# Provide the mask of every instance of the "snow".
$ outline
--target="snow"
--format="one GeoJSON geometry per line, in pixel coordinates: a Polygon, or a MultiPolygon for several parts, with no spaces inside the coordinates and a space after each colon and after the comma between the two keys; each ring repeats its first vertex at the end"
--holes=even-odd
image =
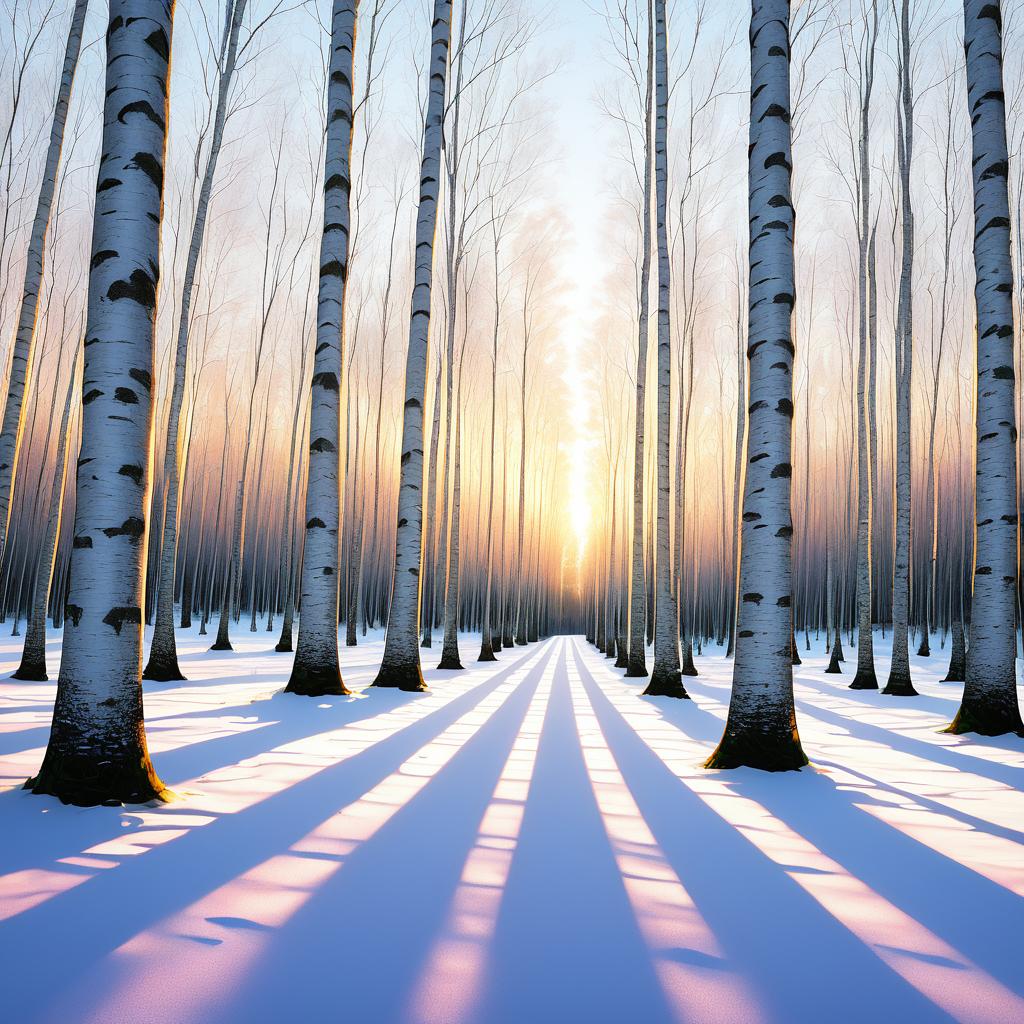
{"type": "MultiPolygon", "coordinates": [[[[352,1022],[636,1022],[1023,1021],[1024,989],[1019,940],[1024,931],[1024,739],[952,737],[938,731],[955,713],[960,687],[941,683],[948,651],[913,663],[918,699],[848,691],[849,676],[827,676],[820,641],[796,672],[800,730],[813,767],[800,773],[708,772],[699,767],[722,732],[731,666],[716,648],[697,660],[701,677],[685,680],[694,700],[647,699],[580,638],[554,638],[476,666],[477,637],[460,639],[467,672],[427,671],[429,694],[371,690],[349,698],[310,699],[282,694],[290,659],[271,650],[276,636],[235,629],[236,653],[210,654],[194,631],[179,635],[186,683],[146,685],[147,729],[155,764],[178,799],[160,807],[74,809],[20,790],[45,748],[54,685],[0,681],[0,957],[4,1021],[208,1024],[344,1020],[352,1022]]],[[[341,654],[349,687],[368,687],[383,649],[380,634],[341,654]]],[[[9,676],[21,653],[16,638],[0,644],[0,672],[9,676]]],[[[884,680],[888,651],[879,639],[878,675],[884,680]]],[[[49,643],[51,673],[57,670],[59,637],[49,643]]]]}

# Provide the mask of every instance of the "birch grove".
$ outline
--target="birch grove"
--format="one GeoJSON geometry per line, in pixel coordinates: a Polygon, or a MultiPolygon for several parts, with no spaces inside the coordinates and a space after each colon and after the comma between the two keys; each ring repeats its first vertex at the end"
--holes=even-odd
{"type": "Polygon", "coordinates": [[[267,659],[282,676],[281,706],[327,711],[362,699],[412,701],[365,686],[452,698],[536,655],[536,644],[561,634],[589,641],[610,689],[682,726],[710,712],[722,719],[701,758],[708,769],[795,770],[808,764],[796,717],[825,696],[868,709],[946,701],[957,745],[1022,732],[1016,659],[1024,654],[1019,538],[1024,288],[1024,24],[1013,4],[976,0],[752,0],[749,9],[701,0],[613,0],[559,17],[537,0],[197,1],[193,4],[22,0],[0,13],[0,311],[5,403],[0,429],[0,618],[19,650],[9,669],[28,695],[60,664],[49,742],[29,789],[76,804],[141,803],[166,795],[147,750],[142,698],[243,676],[255,685],[267,659]],[[732,681],[714,692],[716,668],[732,681]]]}

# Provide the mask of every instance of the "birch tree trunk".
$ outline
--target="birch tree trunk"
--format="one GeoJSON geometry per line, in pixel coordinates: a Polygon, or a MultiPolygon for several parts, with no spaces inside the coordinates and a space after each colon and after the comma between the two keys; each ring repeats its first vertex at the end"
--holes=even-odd
{"type": "Polygon", "coordinates": [[[5,548],[22,431],[25,417],[24,393],[32,371],[39,296],[42,286],[47,235],[56,187],[65,130],[73,83],[80,53],[88,0],[75,0],[66,46],[38,199],[28,246],[21,303],[10,360],[6,401],[0,426],[0,556],[5,548]]]}
{"type": "Polygon", "coordinates": [[[736,320],[737,394],[735,444],[733,475],[732,525],[731,598],[731,618],[726,657],[734,657],[739,595],[740,514],[747,399],[746,386],[746,358],[744,350],[744,336],[742,322],[742,282],[737,258],[737,297],[736,320]]]}
{"type": "Polygon", "coordinates": [[[913,138],[913,103],[911,90],[909,0],[903,0],[899,43],[900,105],[897,145],[901,185],[902,221],[902,261],[898,304],[896,376],[897,382],[896,522],[894,560],[892,656],[887,684],[883,692],[889,695],[916,696],[910,675],[908,638],[910,595],[912,448],[911,398],[912,383],[913,275],[914,217],[911,201],[910,184],[913,138]]]}
{"type": "Polygon", "coordinates": [[[1002,24],[999,0],[964,0],[968,104],[972,127],[972,168],[974,199],[977,341],[975,543],[972,606],[965,687],[961,706],[948,731],[955,733],[975,732],[985,735],[1024,734],[1016,689],[1015,656],[1015,613],[1018,560],[1018,506],[1016,450],[1013,295],[1008,188],[1008,162],[1002,68],[1002,24]]]}
{"type": "Polygon", "coordinates": [[[351,693],[341,679],[338,648],[340,576],[340,391],[344,360],[345,300],[349,258],[352,120],[352,93],[357,7],[357,0],[335,0],[333,7],[325,163],[323,236],[321,242],[316,342],[311,388],[305,535],[301,573],[301,599],[296,653],[286,692],[310,696],[351,693]]]}
{"type": "Polygon", "coordinates": [[[156,612],[148,662],[142,678],[162,681],[185,679],[178,666],[174,628],[174,585],[177,550],[182,441],[180,434],[180,418],[184,395],[192,303],[197,269],[202,249],[211,194],[227,116],[228,101],[238,50],[238,38],[247,0],[235,0],[225,25],[227,36],[224,63],[219,76],[217,102],[209,151],[199,195],[186,264],[177,332],[173,381],[166,428],[164,463],[165,500],[157,586],[156,612]]]}
{"type": "Polygon", "coordinates": [[[392,597],[382,662],[373,685],[415,691],[426,690],[420,665],[418,641],[423,535],[423,419],[429,335],[433,254],[441,167],[441,151],[450,37],[451,0],[434,0],[427,109],[424,124],[421,154],[420,193],[416,222],[414,283],[412,293],[403,414],[401,460],[392,597]]]}
{"type": "Polygon", "coordinates": [[[667,40],[665,0],[655,0],[655,103],[656,117],[654,139],[658,269],[658,362],[657,536],[654,664],[645,694],[688,699],[680,672],[679,629],[677,607],[672,587],[672,562],[670,549],[671,509],[670,449],[671,445],[671,341],[670,305],[671,299],[670,262],[667,235],[668,160],[667,153],[668,81],[667,40]]]}
{"type": "Polygon", "coordinates": [[[39,551],[21,661],[12,678],[42,682],[48,679],[46,661],[46,613],[53,576],[57,542],[60,533],[61,513],[65,491],[69,422],[72,398],[77,377],[77,358],[72,363],[60,426],[45,534],[39,551]]]}
{"type": "Polygon", "coordinates": [[[461,537],[460,532],[461,510],[461,481],[462,355],[460,351],[459,377],[454,399],[455,413],[451,527],[446,582],[442,653],[438,668],[448,670],[462,670],[458,641],[458,629],[461,537]]]}
{"type": "Polygon", "coordinates": [[[870,156],[870,105],[874,79],[874,66],[878,24],[877,0],[872,1],[872,25],[866,45],[867,51],[866,72],[861,94],[857,189],[859,194],[858,227],[858,331],[859,353],[857,387],[858,504],[857,559],[857,599],[858,633],[857,668],[850,689],[878,689],[873,657],[872,614],[872,464],[874,452],[870,445],[867,404],[868,363],[873,354],[868,351],[868,253],[871,197],[870,156]]]}
{"type": "Polygon", "coordinates": [[[60,673],[50,738],[40,772],[25,786],[79,805],[148,801],[166,793],[149,758],[144,727],[141,683],[142,607],[145,580],[146,518],[150,482],[154,337],[167,120],[167,91],[173,6],[172,0],[111,0],[106,38],[107,54],[102,146],[95,205],[83,379],[82,446],[77,475],[73,552],[60,673]]]}
{"type": "Polygon", "coordinates": [[[748,327],[749,395],[747,453],[741,549],[739,613],[731,699],[724,736],[705,766],[712,768],[752,767],[772,771],[798,769],[808,762],[798,735],[792,684],[791,456],[793,367],[792,317],[795,301],[794,247],[795,215],[791,193],[790,53],[788,0],[753,0],[750,29],[751,67],[751,100],[748,159],[749,191],[749,316],[748,327]]]}
{"type": "Polygon", "coordinates": [[[654,24],[652,2],[647,0],[648,36],[647,73],[645,85],[644,152],[644,175],[642,205],[641,243],[642,247],[639,296],[638,336],[636,379],[631,571],[630,576],[629,648],[626,677],[642,677],[647,675],[645,643],[646,583],[643,543],[644,509],[644,444],[646,420],[646,388],[649,321],[651,247],[651,210],[653,89],[654,69],[654,24]]]}

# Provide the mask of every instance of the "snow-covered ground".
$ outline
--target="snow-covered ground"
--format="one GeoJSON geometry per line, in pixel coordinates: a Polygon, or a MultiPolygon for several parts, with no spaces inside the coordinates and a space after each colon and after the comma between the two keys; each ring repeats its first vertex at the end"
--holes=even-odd
{"type": "MultiPolygon", "coordinates": [[[[948,652],[915,663],[916,700],[848,691],[845,677],[827,676],[819,650],[796,671],[800,729],[813,767],[798,774],[710,773],[699,767],[721,734],[731,666],[717,651],[699,659],[700,677],[686,681],[694,701],[649,700],[579,638],[560,638],[502,654],[498,664],[476,666],[478,639],[462,638],[465,673],[428,671],[429,694],[370,691],[350,698],[308,699],[282,694],[290,657],[272,653],[272,637],[241,628],[235,654],[207,654],[205,638],[181,635],[186,684],[146,684],[147,729],[157,769],[179,799],[160,808],[72,808],[19,790],[45,749],[54,685],[0,681],[0,1017],[4,1022],[231,1024],[340,1021],[358,1024],[417,1022],[615,1023],[1024,1022],[1024,739],[951,737],[937,732],[955,713],[959,687],[940,683],[948,652]]],[[[346,681],[355,689],[369,685],[383,646],[376,635],[343,655],[346,681]]],[[[7,677],[18,661],[17,639],[0,644],[0,673],[7,677]]],[[[879,675],[884,679],[888,653],[880,642],[879,675]]]]}

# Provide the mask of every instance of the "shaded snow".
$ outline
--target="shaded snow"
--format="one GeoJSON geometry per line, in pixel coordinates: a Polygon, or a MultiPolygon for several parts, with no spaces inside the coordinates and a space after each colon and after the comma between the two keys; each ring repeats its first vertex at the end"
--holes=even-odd
{"type": "MultiPolygon", "coordinates": [[[[291,658],[271,652],[275,637],[235,629],[236,653],[206,654],[207,638],[180,634],[185,684],[146,684],[147,735],[159,773],[179,799],[158,808],[69,808],[17,788],[38,765],[45,745],[54,685],[0,681],[0,961],[3,965],[2,1019],[14,1022],[387,1022],[621,1022],[1024,1021],[1024,902],[1024,739],[951,737],[936,731],[955,714],[960,687],[942,683],[948,651],[913,661],[919,699],[848,691],[849,676],[826,676],[820,648],[796,670],[800,729],[814,767],[795,775],[703,771],[699,766],[721,734],[731,668],[718,649],[698,659],[701,677],[686,680],[693,702],[647,699],[580,639],[560,638],[501,654],[499,663],[477,667],[478,637],[460,638],[466,672],[425,672],[432,690],[420,696],[375,690],[349,698],[311,699],[282,694],[291,658]]],[[[380,634],[342,653],[346,683],[360,690],[371,682],[383,647],[380,634]]],[[[0,643],[0,672],[8,676],[19,660],[17,639],[0,643]]],[[[884,679],[888,652],[880,640],[879,679],[884,679]]]]}

